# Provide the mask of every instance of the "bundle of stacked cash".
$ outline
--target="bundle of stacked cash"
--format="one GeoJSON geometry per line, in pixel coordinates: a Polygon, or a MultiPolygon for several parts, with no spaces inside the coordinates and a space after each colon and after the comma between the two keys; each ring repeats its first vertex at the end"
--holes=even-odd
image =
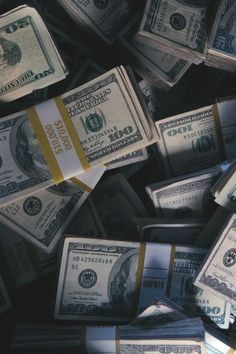
{"type": "Polygon", "coordinates": [[[215,198],[215,202],[222,206],[223,207],[228,209],[235,213],[236,213],[236,184],[235,180],[236,172],[236,160],[234,160],[230,166],[212,188],[212,192],[215,198]]]}
{"type": "Polygon", "coordinates": [[[236,218],[236,214],[230,213],[221,226],[216,240],[208,253],[195,278],[194,284],[211,293],[219,298],[229,302],[235,305],[236,301],[236,282],[235,278],[236,250],[235,246],[236,242],[235,232],[236,218]]]}
{"type": "Polygon", "coordinates": [[[226,160],[230,161],[236,157],[236,143],[235,118],[234,114],[236,107],[236,99],[234,97],[221,99],[215,104],[185,113],[157,121],[156,126],[160,136],[158,147],[160,155],[162,159],[167,176],[176,176],[208,168],[218,164],[226,160]]]}
{"type": "Polygon", "coordinates": [[[0,69],[1,73],[0,80],[0,102],[11,101],[28,94],[35,90],[48,86],[65,78],[68,73],[52,39],[42,19],[34,8],[24,5],[16,8],[0,16],[0,69]]]}
{"type": "Polygon", "coordinates": [[[119,49],[122,50],[122,56],[126,56],[127,61],[138,74],[157,87],[163,90],[168,90],[176,84],[192,64],[187,61],[170,54],[165,53],[155,46],[152,47],[142,42],[135,34],[136,33],[135,28],[130,28],[125,36],[121,36],[120,41],[119,49]]]}
{"type": "Polygon", "coordinates": [[[208,215],[211,201],[211,188],[214,184],[221,173],[220,168],[212,168],[196,173],[192,173],[192,174],[165,180],[146,187],[146,190],[153,203],[156,210],[156,214],[160,217],[169,218],[204,218],[208,215]]]}
{"type": "Polygon", "coordinates": [[[2,173],[0,179],[0,200],[1,206],[23,196],[30,194],[73,177],[92,167],[99,166],[126,154],[137,150],[157,141],[158,135],[156,130],[131,73],[122,67],[118,67],[85,84],[61,96],[39,104],[27,110],[6,117],[1,120],[0,131],[0,140],[2,173]]]}
{"type": "Polygon", "coordinates": [[[0,314],[7,311],[11,308],[11,302],[8,295],[5,285],[1,276],[0,274],[0,314]]]}
{"type": "Polygon", "coordinates": [[[105,170],[105,166],[99,166],[81,174],[79,178],[74,178],[70,180],[33,194],[12,203],[0,209],[0,221],[6,224],[17,233],[43,250],[49,253],[53,252],[65,229],[69,224],[81,206],[92,191],[103,174],[105,170]]]}
{"type": "Polygon", "coordinates": [[[133,13],[135,13],[135,8],[129,0],[112,0],[108,1],[100,0],[91,1],[69,0],[58,0],[59,3],[73,19],[83,29],[88,32],[93,32],[105,41],[110,44],[115,40],[123,29],[127,22],[131,18],[133,13]]]}
{"type": "Polygon", "coordinates": [[[235,20],[235,12],[236,4],[235,0],[232,1],[228,0],[221,0],[220,2],[211,32],[208,45],[207,57],[205,63],[210,66],[229,71],[236,72],[236,49],[235,44],[236,32],[236,28],[234,24],[235,20]]]}
{"type": "Polygon", "coordinates": [[[147,210],[141,200],[123,174],[118,173],[102,181],[92,193],[91,197],[100,219],[106,231],[106,235],[108,238],[119,239],[129,239],[128,228],[129,221],[131,217],[142,217],[147,216],[147,210]]]}
{"type": "Polygon", "coordinates": [[[17,234],[6,226],[0,223],[0,252],[2,256],[0,261],[2,274],[5,283],[8,289],[11,290],[25,285],[40,277],[52,272],[57,268],[57,253],[48,254],[40,250],[39,248],[32,245],[23,239],[17,234]]]}
{"type": "Polygon", "coordinates": [[[168,353],[173,353],[186,351],[192,349],[191,353],[199,353],[204,352],[204,328],[200,319],[196,318],[189,318],[170,300],[164,298],[157,301],[129,325],[119,326],[101,327],[97,326],[83,327],[64,326],[31,324],[18,324],[11,348],[17,353],[22,349],[44,348],[45,349],[53,347],[76,347],[81,352],[102,354],[107,353],[137,353],[144,352],[161,353],[168,348],[168,353]]]}
{"type": "Polygon", "coordinates": [[[143,42],[148,44],[170,54],[178,56],[196,64],[199,64],[206,57],[207,47],[207,39],[212,15],[213,15],[215,3],[211,1],[170,0],[166,1],[160,0],[147,0],[145,9],[139,31],[137,35],[143,42]]]}
{"type": "Polygon", "coordinates": [[[171,219],[148,217],[133,217],[132,220],[132,229],[130,232],[132,236],[132,239],[136,240],[161,243],[182,244],[191,245],[197,240],[199,236],[202,232],[205,225],[204,221],[200,219],[171,219]]]}
{"type": "Polygon", "coordinates": [[[230,316],[230,304],[223,301],[200,289],[195,289],[192,283],[193,277],[207,251],[190,247],[172,246],[168,244],[143,243],[107,240],[89,239],[78,237],[67,237],[65,240],[58,283],[54,317],[63,320],[75,320],[114,323],[124,323],[145,309],[155,299],[168,294],[195,315],[202,315],[206,318],[209,318],[222,328],[228,328],[230,316]]]}

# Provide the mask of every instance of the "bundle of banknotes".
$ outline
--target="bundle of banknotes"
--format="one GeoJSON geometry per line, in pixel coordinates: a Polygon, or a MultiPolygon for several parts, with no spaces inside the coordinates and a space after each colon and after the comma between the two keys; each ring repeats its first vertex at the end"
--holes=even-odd
{"type": "Polygon", "coordinates": [[[0,354],[70,354],[74,353],[113,354],[234,354],[236,350],[236,235],[236,134],[235,127],[236,95],[235,79],[232,75],[235,70],[235,0],[62,0],[47,2],[43,0],[0,0],[0,196],[0,354]]]}

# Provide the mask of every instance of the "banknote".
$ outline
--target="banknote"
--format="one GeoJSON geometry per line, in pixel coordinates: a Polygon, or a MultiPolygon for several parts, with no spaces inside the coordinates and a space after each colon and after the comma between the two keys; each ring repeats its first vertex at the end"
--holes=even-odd
{"type": "Polygon", "coordinates": [[[80,180],[76,178],[48,188],[14,202],[0,209],[0,222],[4,223],[14,230],[14,231],[46,252],[50,253],[53,252],[65,229],[93,189],[103,174],[106,168],[103,165],[83,173],[80,177],[80,180]]]}
{"type": "MultiPolygon", "coordinates": [[[[92,193],[91,197],[101,221],[106,231],[107,237],[116,239],[119,238],[124,238],[127,231],[130,218],[136,216],[147,216],[147,211],[141,200],[127,180],[124,175],[119,173],[109,177],[100,184],[92,193]]],[[[126,237],[129,237],[128,233],[126,237]]]]}
{"type": "Polygon", "coordinates": [[[34,90],[42,88],[65,78],[68,73],[48,31],[41,17],[35,9],[27,6],[20,6],[0,16],[0,68],[1,72],[0,83],[0,102],[10,101],[30,93],[34,90]]]}
{"type": "Polygon", "coordinates": [[[207,65],[235,72],[236,68],[235,63],[235,56],[236,52],[235,41],[236,36],[235,17],[235,13],[236,5],[235,1],[226,0],[222,0],[219,5],[214,21],[209,40],[208,49],[208,53],[206,63],[207,65]]]}
{"type": "Polygon", "coordinates": [[[5,287],[5,285],[1,276],[0,274],[0,314],[10,309],[11,308],[11,304],[7,291],[5,287]]]}
{"type": "Polygon", "coordinates": [[[225,208],[226,208],[232,212],[236,212],[236,186],[235,179],[236,171],[235,173],[236,166],[235,161],[234,161],[227,171],[223,175],[221,180],[216,185],[214,189],[213,194],[215,197],[215,202],[225,208]]]}
{"type": "Polygon", "coordinates": [[[154,43],[160,47],[163,47],[164,51],[178,55],[187,57],[192,59],[193,62],[198,63],[205,57],[206,51],[205,45],[209,29],[209,13],[212,9],[210,2],[203,0],[198,1],[178,0],[165,1],[163,0],[148,0],[145,9],[141,25],[139,29],[139,36],[144,38],[148,42],[154,43]]]}
{"type": "Polygon", "coordinates": [[[2,119],[0,126],[0,147],[1,151],[0,160],[1,171],[0,184],[0,191],[1,207],[5,203],[9,203],[17,198],[30,194],[45,188],[83,172],[86,168],[98,166],[111,161],[127,153],[133,152],[150,144],[152,139],[158,137],[148,112],[144,113],[138,99],[131,86],[128,93],[127,88],[131,83],[123,69],[119,68],[111,71],[88,83],[61,96],[67,112],[71,118],[70,122],[73,126],[70,130],[73,137],[77,136],[75,146],[71,141],[66,127],[60,117],[57,105],[54,100],[50,100],[36,106],[36,108],[26,112],[22,111],[2,119]],[[36,124],[35,132],[41,131],[37,124],[37,117],[40,111],[43,116],[43,123],[45,130],[36,137],[31,124],[36,124]],[[49,118],[57,119],[47,124],[44,110],[54,112],[49,118]],[[32,118],[31,123],[27,118],[29,114],[32,118]],[[84,162],[83,168],[80,159],[84,162]]]}
{"type": "Polygon", "coordinates": [[[207,317],[221,328],[229,328],[231,305],[226,302],[221,300],[216,296],[214,296],[209,292],[193,285],[193,278],[205,257],[207,250],[190,247],[185,247],[177,246],[175,250],[174,260],[172,265],[170,285],[168,286],[167,295],[188,312],[194,315],[206,316],[207,317]]]}
{"type": "Polygon", "coordinates": [[[133,239],[136,240],[137,239],[141,241],[162,243],[181,244],[192,245],[196,241],[203,230],[205,224],[203,220],[199,219],[192,220],[186,219],[182,220],[176,219],[136,217],[132,218],[133,229],[130,234],[133,235],[133,239]]]}
{"type": "Polygon", "coordinates": [[[90,1],[70,0],[58,0],[58,1],[77,23],[81,24],[83,27],[89,31],[93,31],[97,34],[104,40],[109,43],[111,43],[116,39],[123,28],[132,15],[132,12],[134,12],[135,8],[129,1],[125,0],[99,1],[101,0],[90,1]]]}
{"type": "Polygon", "coordinates": [[[223,333],[219,333],[215,331],[209,330],[207,327],[207,330],[205,334],[205,346],[207,354],[226,354],[230,352],[235,353],[235,350],[231,346],[229,342],[229,340],[223,333]]]}
{"type": "MultiPolygon", "coordinates": [[[[161,138],[158,144],[158,148],[163,161],[167,177],[168,176],[176,176],[200,170],[211,167],[225,160],[225,155],[224,145],[219,137],[219,132],[215,118],[215,111],[212,105],[200,109],[161,120],[156,122],[156,126],[161,138]]],[[[224,120],[225,116],[221,118],[224,120]]]]}
{"type": "Polygon", "coordinates": [[[129,154],[127,154],[109,163],[107,168],[108,170],[121,167],[135,163],[148,160],[148,152],[146,148],[139,150],[129,154]]]}
{"type": "Polygon", "coordinates": [[[124,36],[121,36],[120,43],[120,47],[123,53],[123,55],[127,57],[127,60],[135,71],[141,75],[144,78],[153,84],[161,89],[166,90],[170,88],[179,81],[179,80],[189,68],[191,64],[185,60],[164,52],[159,49],[155,47],[148,46],[142,42],[140,40],[135,34],[137,29],[127,29],[128,34],[124,36]]]}
{"type": "Polygon", "coordinates": [[[210,190],[222,172],[218,168],[213,168],[202,171],[203,172],[183,176],[178,178],[168,179],[162,182],[155,183],[147,187],[146,190],[152,200],[158,216],[166,218],[205,218],[209,215],[210,209],[213,205],[212,198],[210,190]]]}
{"type": "Polygon", "coordinates": [[[230,213],[221,227],[216,240],[208,253],[195,278],[194,284],[210,292],[221,299],[229,302],[235,305],[236,293],[235,272],[236,254],[235,243],[236,238],[235,227],[236,227],[235,214],[230,213]]]}
{"type": "Polygon", "coordinates": [[[56,252],[49,254],[42,251],[29,243],[4,224],[0,224],[1,237],[0,240],[0,248],[1,260],[0,260],[2,275],[7,288],[11,290],[27,284],[44,275],[55,271],[57,263],[57,257],[56,252]]]}

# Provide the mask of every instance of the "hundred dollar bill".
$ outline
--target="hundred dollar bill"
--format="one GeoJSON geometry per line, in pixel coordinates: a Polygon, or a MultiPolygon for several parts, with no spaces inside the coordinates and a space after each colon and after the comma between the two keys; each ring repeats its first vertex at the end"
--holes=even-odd
{"type": "Polygon", "coordinates": [[[10,309],[11,308],[11,304],[7,291],[5,287],[5,285],[1,276],[0,274],[0,314],[10,309]]]}
{"type": "Polygon", "coordinates": [[[156,47],[144,44],[135,34],[137,29],[129,29],[127,35],[121,36],[119,49],[122,50],[122,55],[127,57],[128,61],[134,70],[142,77],[161,89],[165,90],[169,89],[176,84],[188,69],[191,64],[185,60],[164,52],[157,48],[156,47]]]}
{"type": "Polygon", "coordinates": [[[93,31],[104,40],[109,43],[111,43],[117,38],[119,34],[123,29],[127,22],[132,16],[134,12],[135,8],[130,1],[124,0],[119,0],[103,1],[98,0],[92,1],[68,0],[57,0],[60,4],[76,22],[89,32],[93,31]]]}
{"type": "Polygon", "coordinates": [[[108,72],[86,84],[63,95],[59,98],[49,100],[37,105],[29,110],[20,112],[1,119],[0,128],[0,202],[1,206],[23,196],[30,194],[73,177],[87,169],[107,163],[119,157],[144,147],[157,140],[157,132],[141,97],[137,96],[125,68],[119,67],[108,72]]]}
{"type": "Polygon", "coordinates": [[[213,295],[207,291],[193,285],[193,278],[205,257],[207,250],[195,248],[196,247],[185,247],[177,246],[175,250],[174,260],[172,266],[169,284],[167,294],[171,298],[178,304],[191,314],[205,316],[207,317],[221,328],[229,328],[231,305],[225,301],[221,301],[218,297],[213,295]]]}
{"type": "Polygon", "coordinates": [[[91,198],[94,204],[104,228],[105,228],[107,237],[116,239],[119,238],[124,238],[126,234],[128,238],[129,236],[127,232],[130,218],[136,216],[147,216],[147,211],[141,200],[135,192],[132,187],[124,176],[124,175],[118,173],[102,181],[92,193],[91,198]]]}
{"type": "Polygon", "coordinates": [[[196,173],[155,183],[147,187],[146,190],[152,200],[158,216],[166,218],[190,218],[197,217],[206,218],[209,213],[211,205],[211,195],[210,190],[211,188],[219,177],[221,173],[220,169],[216,168],[205,170],[200,173],[196,173]]]}
{"type": "Polygon", "coordinates": [[[156,122],[156,126],[161,138],[158,143],[158,147],[161,158],[162,158],[167,176],[176,176],[208,168],[227,160],[235,159],[236,133],[234,115],[236,104],[235,98],[228,99],[220,99],[216,104],[178,115],[160,120],[156,122]]]}
{"type": "Polygon", "coordinates": [[[189,0],[170,0],[166,1],[162,0],[147,0],[146,5],[141,24],[139,29],[138,36],[143,39],[144,43],[149,43],[158,47],[165,52],[172,54],[191,61],[197,64],[205,58],[206,54],[206,44],[213,8],[213,2],[202,0],[193,1],[189,0]]]}
{"type": "Polygon", "coordinates": [[[105,171],[105,166],[99,166],[81,174],[79,177],[62,183],[28,196],[12,203],[3,208],[0,208],[0,221],[6,224],[17,233],[50,254],[54,249],[62,236],[65,229],[93,189],[105,171]]]}
{"type": "MultiPolygon", "coordinates": [[[[141,244],[136,242],[90,239],[75,237],[66,237],[63,250],[62,259],[58,283],[54,317],[58,319],[70,319],[88,321],[107,321],[117,323],[126,321],[142,311],[154,300],[166,294],[171,288],[172,277],[174,277],[173,266],[174,259],[178,256],[178,249],[183,252],[183,248],[174,248],[168,244],[157,244],[151,243],[141,244]]],[[[230,310],[230,305],[225,305],[224,300],[220,303],[208,298],[208,306],[206,310],[212,320],[223,326],[229,324],[230,310]],[[220,316],[216,317],[213,310],[216,306],[220,316]]],[[[199,303],[205,299],[206,295],[199,294],[199,303]]],[[[202,311],[194,309],[193,312],[204,313],[204,306],[200,306],[202,311]]],[[[191,303],[196,301],[192,293],[191,303]]],[[[185,255],[189,256],[187,247],[185,255]]],[[[193,278],[194,272],[188,278],[193,278]]],[[[186,280],[186,274],[181,275],[186,280]]],[[[199,253],[193,249],[192,253],[199,253]]]]}
{"type": "Polygon", "coordinates": [[[16,8],[0,16],[0,102],[4,102],[13,100],[30,93],[34,90],[39,89],[64,79],[68,72],[67,71],[52,39],[42,19],[35,9],[24,5],[16,8]]]}
{"type": "Polygon", "coordinates": [[[2,275],[7,288],[11,290],[20,287],[29,283],[42,276],[55,271],[57,263],[57,257],[56,252],[49,254],[46,253],[26,241],[4,224],[0,224],[0,230],[1,234],[0,241],[0,251],[1,257],[0,262],[2,275]]]}
{"type": "Polygon", "coordinates": [[[183,220],[175,219],[153,218],[137,217],[132,218],[133,229],[130,233],[133,235],[133,239],[143,241],[163,243],[180,244],[192,245],[196,241],[201,233],[205,225],[204,221],[199,219],[190,219],[183,220]]]}
{"type": "Polygon", "coordinates": [[[218,8],[214,23],[209,40],[207,57],[205,63],[210,66],[218,68],[235,72],[236,70],[236,48],[235,44],[236,40],[236,25],[235,14],[236,4],[235,0],[221,0],[218,8]]]}
{"type": "Polygon", "coordinates": [[[235,214],[231,213],[226,219],[219,232],[217,239],[209,251],[195,278],[194,284],[222,299],[235,305],[236,299],[236,283],[235,278],[236,250],[235,246],[236,240],[236,225],[235,214]]]}

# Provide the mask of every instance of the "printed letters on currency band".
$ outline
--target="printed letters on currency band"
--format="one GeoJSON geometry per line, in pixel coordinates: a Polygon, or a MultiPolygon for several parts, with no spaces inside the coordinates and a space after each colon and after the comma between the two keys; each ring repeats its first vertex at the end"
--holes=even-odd
{"type": "Polygon", "coordinates": [[[171,248],[170,260],[169,265],[168,277],[167,284],[166,294],[169,295],[170,293],[171,281],[173,269],[175,256],[176,248],[176,246],[174,245],[172,245],[171,248]]]}
{"type": "Polygon", "coordinates": [[[78,136],[68,114],[60,97],[57,98],[48,100],[48,101],[41,103],[27,110],[30,120],[45,158],[48,164],[49,169],[56,183],[59,183],[73,177],[82,172],[90,167],[83,150],[78,136]]]}
{"type": "Polygon", "coordinates": [[[54,98],[55,101],[58,109],[61,114],[61,116],[68,131],[73,144],[76,151],[79,159],[84,170],[90,169],[90,165],[85,154],[81,144],[80,140],[76,131],[73,125],[66,109],[63,101],[59,95],[58,97],[54,98]]]}
{"type": "Polygon", "coordinates": [[[215,121],[216,127],[216,132],[219,143],[221,156],[222,160],[227,160],[225,149],[224,139],[223,138],[220,121],[219,112],[217,106],[217,104],[214,104],[212,107],[213,116],[215,121]]]}
{"type": "Polygon", "coordinates": [[[49,169],[56,183],[60,183],[64,180],[63,176],[53,152],[49,143],[47,137],[41,124],[40,120],[36,111],[34,107],[33,107],[26,110],[29,119],[37,138],[45,159],[47,163],[49,169]]]}
{"type": "Polygon", "coordinates": [[[146,243],[141,243],[140,245],[138,262],[138,266],[136,275],[135,286],[135,290],[133,302],[133,306],[131,316],[132,318],[136,316],[139,302],[140,293],[142,280],[144,264],[146,247],[146,243]]]}
{"type": "Polygon", "coordinates": [[[89,193],[91,193],[93,189],[86,184],[75,177],[72,177],[70,180],[74,183],[80,187],[84,190],[88,192],[89,193]]]}

